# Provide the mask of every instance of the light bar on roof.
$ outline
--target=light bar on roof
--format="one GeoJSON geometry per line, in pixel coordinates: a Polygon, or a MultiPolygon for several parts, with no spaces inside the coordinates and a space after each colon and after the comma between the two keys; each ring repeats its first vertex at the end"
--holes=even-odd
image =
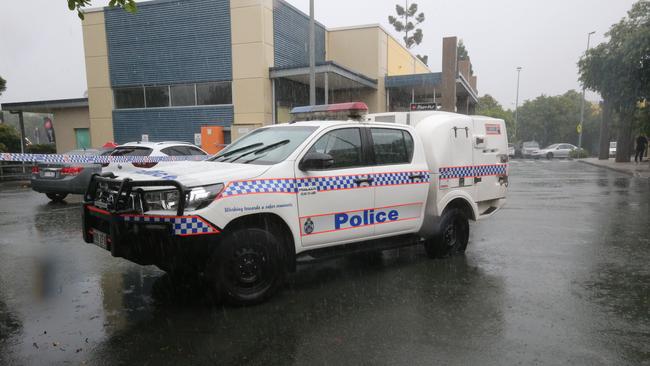
{"type": "Polygon", "coordinates": [[[294,121],[323,120],[345,120],[349,119],[360,120],[364,114],[368,113],[368,108],[366,104],[362,102],[350,102],[346,103],[341,103],[324,105],[306,106],[294,107],[291,112],[294,121]]]}

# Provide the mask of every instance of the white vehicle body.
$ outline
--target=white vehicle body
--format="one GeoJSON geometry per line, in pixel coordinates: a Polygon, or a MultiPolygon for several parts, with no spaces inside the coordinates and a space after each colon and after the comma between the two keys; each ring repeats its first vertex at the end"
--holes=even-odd
{"type": "Polygon", "coordinates": [[[527,158],[529,158],[533,156],[535,152],[537,152],[540,148],[539,144],[535,141],[526,141],[528,142],[523,142],[522,147],[522,157],[527,158]]]}
{"type": "MultiPolygon", "coordinates": [[[[286,234],[287,250],[292,261],[302,256],[320,255],[323,249],[370,242],[386,238],[418,238],[420,242],[440,234],[440,221],[444,213],[453,208],[466,219],[477,220],[492,215],[505,203],[507,187],[507,136],[504,122],[497,119],[440,112],[406,112],[368,115],[366,121],[312,121],[263,127],[259,133],[288,134],[293,131],[309,130],[308,136],[280,161],[270,165],[260,164],[251,152],[244,154],[249,161],[241,157],[222,155],[223,162],[216,161],[169,163],[155,175],[143,169],[116,173],[116,183],[128,179],[134,182],[151,181],[160,186],[172,181],[187,189],[188,208],[193,204],[194,187],[218,190],[218,195],[204,206],[191,211],[147,210],[134,203],[130,206],[134,212],[123,215],[95,197],[87,201],[84,212],[85,223],[84,240],[93,243],[93,230],[107,230],[102,216],[119,216],[124,223],[121,229],[110,228],[110,235],[130,230],[133,225],[159,223],[171,225],[172,235],[187,240],[224,235],[242,225],[251,226],[260,219],[286,234]],[[337,152],[333,165],[322,169],[305,169],[306,158],[337,152]],[[361,164],[336,168],[337,160],[358,158],[361,164]],[[360,136],[358,154],[353,146],[357,132],[360,136]],[[393,160],[410,154],[410,160],[393,160]],[[403,147],[406,155],[393,153],[403,147]],[[394,123],[375,122],[379,120],[390,120],[392,116],[394,123]]],[[[153,259],[132,258],[112,247],[113,255],[122,256],[142,264],[159,264],[153,259]]],[[[247,135],[231,145],[232,152],[247,138],[254,140],[254,136],[247,135]]],[[[157,190],[161,188],[145,186],[144,190],[157,190]]]]}
{"type": "Polygon", "coordinates": [[[568,158],[571,152],[577,149],[577,147],[571,144],[565,143],[560,143],[556,144],[553,144],[543,149],[538,150],[533,152],[532,155],[533,158],[545,158],[549,159],[558,158],[568,158]]]}
{"type": "Polygon", "coordinates": [[[616,156],[616,152],[617,142],[615,141],[611,141],[609,145],[609,157],[614,157],[616,156]]]}
{"type": "MultiPolygon", "coordinates": [[[[152,157],[175,156],[189,156],[193,155],[200,156],[210,155],[200,148],[190,143],[173,141],[157,142],[142,142],[130,142],[117,146],[110,155],[113,156],[145,156],[152,157]]],[[[146,163],[110,163],[101,169],[103,173],[110,172],[117,174],[118,172],[137,171],[141,169],[148,169],[156,167],[160,168],[165,166],[170,162],[146,163]]]]}
{"type": "Polygon", "coordinates": [[[515,157],[516,152],[515,145],[511,143],[509,143],[508,146],[508,156],[511,157],[515,157]]]}

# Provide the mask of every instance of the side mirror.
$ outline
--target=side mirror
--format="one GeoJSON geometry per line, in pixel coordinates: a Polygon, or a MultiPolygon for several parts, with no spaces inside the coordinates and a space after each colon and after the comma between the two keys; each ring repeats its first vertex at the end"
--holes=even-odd
{"type": "Polygon", "coordinates": [[[318,170],[323,170],[329,168],[333,165],[334,161],[333,157],[329,154],[314,152],[312,152],[305,155],[302,160],[299,164],[299,168],[301,171],[318,170]]]}

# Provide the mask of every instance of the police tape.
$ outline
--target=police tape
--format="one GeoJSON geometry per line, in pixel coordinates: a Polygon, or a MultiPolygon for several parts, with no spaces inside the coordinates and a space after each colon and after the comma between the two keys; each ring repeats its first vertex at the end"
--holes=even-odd
{"type": "Polygon", "coordinates": [[[129,163],[154,163],[163,162],[186,161],[201,161],[211,157],[202,155],[178,156],[104,156],[82,155],[43,154],[7,153],[0,153],[0,161],[39,163],[64,164],[76,163],[85,164],[129,163]]]}

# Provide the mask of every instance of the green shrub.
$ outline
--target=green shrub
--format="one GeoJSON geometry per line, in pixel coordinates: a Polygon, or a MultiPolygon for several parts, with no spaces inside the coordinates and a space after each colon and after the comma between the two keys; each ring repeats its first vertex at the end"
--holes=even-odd
{"type": "Polygon", "coordinates": [[[585,158],[589,157],[589,152],[585,149],[575,149],[577,150],[573,150],[569,153],[569,157],[571,158],[575,158],[579,159],[581,158],[585,158]]]}
{"type": "Polygon", "coordinates": [[[27,153],[38,154],[52,154],[56,153],[56,146],[53,144],[33,144],[28,146],[27,145],[26,151],[27,153]]]}
{"type": "Polygon", "coordinates": [[[0,142],[4,147],[5,152],[11,152],[15,153],[21,151],[20,136],[18,132],[11,126],[7,124],[2,123],[0,126],[0,142]]]}
{"type": "Polygon", "coordinates": [[[0,143],[0,153],[7,152],[8,152],[8,148],[2,143],[0,143]]]}

